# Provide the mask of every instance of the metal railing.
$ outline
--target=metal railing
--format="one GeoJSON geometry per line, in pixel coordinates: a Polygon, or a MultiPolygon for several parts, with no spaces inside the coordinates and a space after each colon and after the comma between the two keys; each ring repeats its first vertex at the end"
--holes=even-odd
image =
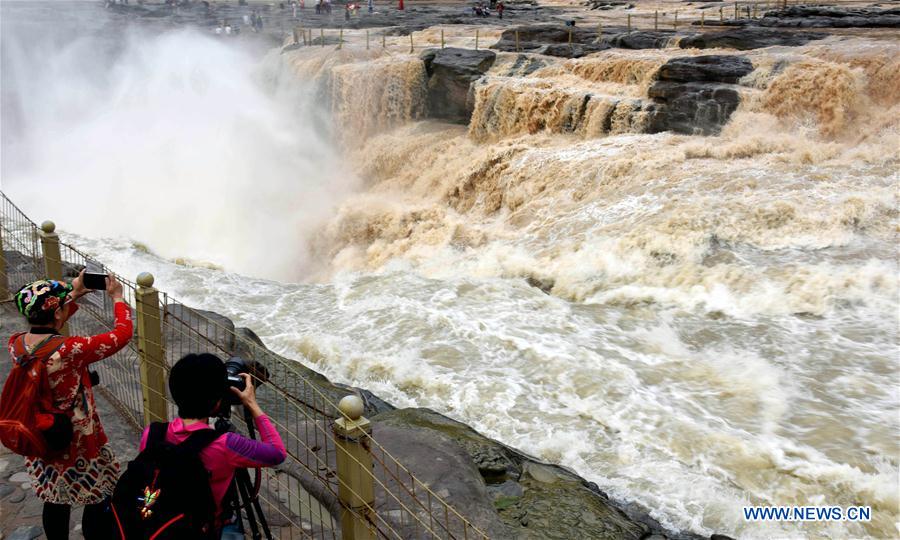
{"type": "MultiPolygon", "coordinates": [[[[645,2],[630,7],[606,11],[586,10],[584,19],[577,28],[569,27],[569,45],[584,44],[577,42],[579,30],[586,29],[596,30],[595,43],[599,43],[607,36],[648,30],[678,32],[679,30],[713,28],[719,26],[732,26],[736,22],[759,20],[768,12],[775,12],[795,6],[813,6],[862,7],[866,5],[858,0],[748,0],[714,4],[702,3],[691,6],[669,0],[660,2],[645,2]]],[[[444,27],[439,27],[439,33],[427,36],[411,33],[405,36],[390,36],[384,31],[373,33],[368,29],[356,30],[297,24],[284,37],[290,36],[292,47],[330,48],[337,50],[353,46],[381,50],[387,53],[413,53],[417,50],[447,46],[444,27]]],[[[457,29],[451,32],[456,44],[477,49],[484,48],[484,35],[476,27],[464,38],[457,29]]],[[[514,30],[515,52],[524,51],[524,47],[520,48],[519,32],[514,30]]],[[[507,18],[503,21],[514,22],[518,20],[514,14],[508,12],[507,18]]],[[[472,22],[481,21],[481,17],[475,17],[472,22]]],[[[531,21],[523,20],[523,25],[531,21]]]]}
{"type": "Polygon", "coordinates": [[[623,18],[620,13],[614,17],[602,12],[598,15],[599,21],[596,26],[600,39],[605,28],[625,28],[626,32],[646,30],[660,31],[685,29],[710,26],[731,25],[735,21],[751,21],[763,18],[768,11],[776,12],[794,6],[836,6],[840,5],[857,6],[857,0],[820,0],[814,1],[792,0],[747,0],[724,3],[688,6],[666,2],[648,3],[639,4],[633,8],[626,10],[623,18]]]}
{"type": "MultiPolygon", "coordinates": [[[[265,366],[267,374],[251,373],[261,383],[256,394],[263,408],[281,435],[289,457],[280,467],[261,470],[259,498],[276,538],[434,538],[449,539],[488,538],[379,443],[363,413],[361,399],[307,372],[296,362],[282,358],[265,348],[252,333],[236,329],[227,318],[189,307],[153,288],[153,277],[142,273],[134,282],[119,275],[128,302],[137,312],[136,336],[117,354],[95,365],[103,383],[98,389],[136,429],[156,420],[175,417],[175,408],[165,389],[169,367],[185,354],[208,352],[221,357],[240,356],[265,366]]],[[[52,223],[46,222],[39,227],[0,191],[0,293],[5,301],[24,283],[44,277],[63,279],[74,277],[87,262],[100,263],[59,238],[52,223]]],[[[106,295],[95,294],[80,299],[81,311],[69,321],[69,334],[90,335],[110,330],[114,307],[106,295]]],[[[233,420],[239,430],[247,431],[243,419],[235,414],[233,420]]]]}

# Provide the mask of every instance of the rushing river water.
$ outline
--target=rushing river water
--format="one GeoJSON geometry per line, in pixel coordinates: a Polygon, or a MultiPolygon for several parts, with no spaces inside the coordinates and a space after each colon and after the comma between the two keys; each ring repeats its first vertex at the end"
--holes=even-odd
{"type": "MultiPolygon", "coordinates": [[[[49,46],[25,47],[27,34],[46,31],[26,9],[19,13],[3,3],[3,189],[35,220],[54,218],[72,241],[127,276],[150,270],[161,288],[190,305],[215,310],[256,331],[270,347],[339,381],[366,387],[399,406],[429,406],[536,456],[571,467],[618,499],[639,503],[670,528],[753,537],[897,537],[900,461],[900,370],[898,365],[897,168],[900,69],[897,43],[856,37],[832,38],[815,46],[748,53],[758,68],[731,123],[719,137],[634,134],[640,119],[625,114],[612,133],[556,133],[552,109],[587,87],[617,100],[642,96],[652,72],[675,51],[612,52],[519,75],[503,56],[480,92],[472,128],[418,121],[423,70],[415,57],[375,58],[370,53],[305,51],[266,61],[194,30],[109,42],[109,33],[48,38],[49,46]],[[871,523],[764,524],[744,522],[740,507],[748,505],[870,505],[871,523]],[[321,80],[327,80],[330,105],[322,105],[321,80]],[[537,133],[528,120],[542,116],[537,133]]],[[[113,25],[99,10],[80,29],[113,25]]]]}

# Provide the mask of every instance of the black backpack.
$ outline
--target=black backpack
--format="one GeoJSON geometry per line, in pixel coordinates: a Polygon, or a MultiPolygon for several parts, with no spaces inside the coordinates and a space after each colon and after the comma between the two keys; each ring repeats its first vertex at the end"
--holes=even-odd
{"type": "Polygon", "coordinates": [[[168,423],[151,423],[145,448],[127,467],[116,486],[111,505],[115,523],[113,538],[124,540],[213,539],[216,533],[216,507],[209,481],[210,477],[199,456],[201,451],[224,433],[220,430],[206,429],[194,432],[178,446],[165,441],[168,423]]]}

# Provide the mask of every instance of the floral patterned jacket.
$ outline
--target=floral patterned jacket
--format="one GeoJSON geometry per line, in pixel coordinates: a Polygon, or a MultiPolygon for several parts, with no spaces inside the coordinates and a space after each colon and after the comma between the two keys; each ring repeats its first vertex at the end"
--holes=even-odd
{"type": "MultiPolygon", "coordinates": [[[[53,406],[61,410],[70,411],[73,428],[73,439],[69,450],[48,461],[64,468],[73,466],[79,458],[90,460],[96,457],[99,451],[108,441],[97,414],[88,369],[88,365],[115,354],[127,344],[133,335],[133,325],[131,309],[125,302],[118,302],[114,305],[115,325],[112,331],[92,336],[79,336],[67,337],[64,343],[46,362],[47,373],[52,394],[53,406]]],[[[21,334],[15,334],[9,339],[8,348],[10,355],[14,357],[14,342],[21,334]]],[[[70,317],[77,311],[78,305],[74,305],[70,317]]]]}

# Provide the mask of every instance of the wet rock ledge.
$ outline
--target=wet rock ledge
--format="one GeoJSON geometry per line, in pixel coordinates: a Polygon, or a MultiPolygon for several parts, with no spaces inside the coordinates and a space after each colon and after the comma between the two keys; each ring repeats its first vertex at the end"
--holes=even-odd
{"type": "MultiPolygon", "coordinates": [[[[690,134],[715,134],[725,125],[740,103],[739,84],[741,78],[752,72],[754,67],[748,58],[735,55],[705,55],[673,58],[660,68],[646,98],[640,101],[640,110],[651,118],[645,129],[650,133],[669,131],[690,134]]],[[[429,117],[467,124],[474,110],[474,87],[496,60],[494,51],[446,48],[425,50],[421,55],[428,75],[427,90],[427,109],[429,117]]],[[[571,124],[576,127],[582,119],[576,117],[571,124]]],[[[610,109],[609,115],[614,114],[614,109],[610,109]]]]}

